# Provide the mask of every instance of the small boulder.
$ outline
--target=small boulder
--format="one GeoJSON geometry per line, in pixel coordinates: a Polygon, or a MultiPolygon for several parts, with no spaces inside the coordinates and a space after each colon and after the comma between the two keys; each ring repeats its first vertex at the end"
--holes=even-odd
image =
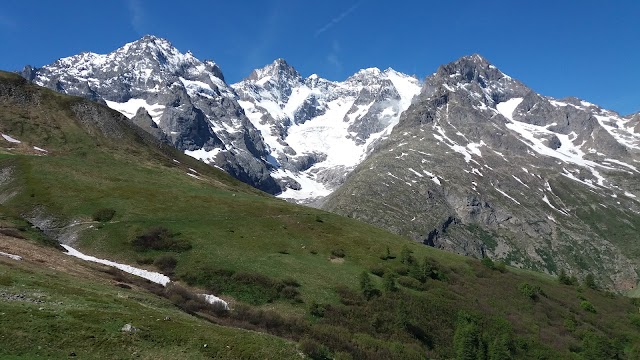
{"type": "Polygon", "coordinates": [[[122,327],[121,331],[124,332],[138,332],[139,330],[139,329],[130,324],[126,324],[122,327]]]}

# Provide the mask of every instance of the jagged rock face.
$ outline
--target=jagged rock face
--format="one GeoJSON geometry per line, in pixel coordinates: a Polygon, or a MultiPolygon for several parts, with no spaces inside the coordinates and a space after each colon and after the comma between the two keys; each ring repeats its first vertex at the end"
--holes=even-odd
{"type": "MultiPolygon", "coordinates": [[[[268,156],[259,133],[247,118],[236,100],[236,95],[232,88],[226,84],[220,68],[211,61],[200,61],[190,53],[182,54],[166,40],[152,36],[146,36],[107,54],[84,53],[62,59],[38,69],[26,66],[21,75],[35,83],[67,94],[85,97],[103,103],[133,119],[140,108],[144,108],[163,135],[156,130],[152,130],[157,137],[165,137],[175,146],[193,156],[220,167],[254,186],[271,193],[278,193],[281,189],[270,175],[271,166],[266,160],[268,156]]],[[[147,130],[155,128],[147,126],[149,120],[137,117],[136,123],[142,122],[147,130]]]]}
{"type": "Polygon", "coordinates": [[[325,196],[339,186],[351,170],[361,161],[380,139],[386,136],[397,123],[400,115],[409,105],[420,89],[418,80],[390,69],[383,71],[376,69],[361,70],[343,82],[332,82],[314,75],[303,79],[299,73],[281,58],[266,67],[256,70],[247,78],[233,86],[240,98],[240,103],[248,117],[261,132],[275,170],[273,174],[280,182],[283,192],[280,197],[299,202],[309,203],[325,196]]]}
{"type": "Polygon", "coordinates": [[[403,115],[391,134],[349,176],[343,185],[326,199],[324,208],[383,227],[429,245],[476,257],[489,256],[519,266],[555,273],[562,268],[581,277],[590,272],[599,276],[601,283],[620,289],[636,286],[639,260],[635,255],[640,249],[634,240],[640,227],[640,190],[638,183],[640,156],[640,134],[637,130],[637,116],[624,117],[575,98],[557,100],[537,94],[518,81],[504,74],[480,56],[474,55],[440,67],[436,73],[426,79],[420,95],[403,115]]]}

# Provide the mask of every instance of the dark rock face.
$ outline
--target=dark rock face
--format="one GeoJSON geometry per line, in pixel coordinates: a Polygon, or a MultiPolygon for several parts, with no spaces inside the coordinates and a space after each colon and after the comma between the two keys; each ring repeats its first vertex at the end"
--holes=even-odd
{"type": "Polygon", "coordinates": [[[201,62],[190,53],[182,54],[166,40],[152,36],[146,36],[141,39],[105,55],[85,53],[62,59],[38,69],[26,66],[21,73],[23,77],[35,83],[67,94],[79,96],[103,103],[125,114],[137,124],[160,139],[166,139],[179,149],[225,169],[233,169],[232,174],[263,190],[278,194],[279,188],[273,186],[274,180],[270,178],[263,140],[238,103],[233,89],[226,84],[220,68],[211,61],[201,62]],[[146,108],[147,116],[137,113],[140,107],[146,108]],[[240,152],[249,152],[248,156],[236,154],[240,152]],[[235,162],[229,165],[226,161],[235,162]]]}
{"type": "Polygon", "coordinates": [[[138,109],[135,116],[131,120],[134,124],[146,131],[152,135],[157,139],[163,142],[170,143],[170,142],[166,135],[158,126],[153,120],[147,111],[142,107],[138,109]]]}
{"type": "Polygon", "coordinates": [[[640,222],[640,208],[637,178],[640,174],[640,136],[632,132],[638,117],[623,117],[575,98],[556,100],[537,94],[518,81],[504,74],[480,56],[474,55],[440,67],[436,73],[425,80],[421,93],[403,115],[391,134],[348,177],[342,186],[325,199],[323,208],[380,226],[426,244],[462,254],[480,257],[487,256],[519,266],[555,273],[561,268],[582,277],[589,272],[600,274],[602,282],[619,289],[636,282],[639,259],[628,257],[622,242],[600,230],[604,225],[608,217],[623,216],[631,227],[640,222]]]}

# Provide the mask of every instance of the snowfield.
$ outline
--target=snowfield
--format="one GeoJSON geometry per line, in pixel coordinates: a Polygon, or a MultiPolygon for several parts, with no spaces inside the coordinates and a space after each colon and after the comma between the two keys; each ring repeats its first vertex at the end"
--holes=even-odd
{"type": "Polygon", "coordinates": [[[22,257],[17,255],[12,254],[3,252],[0,252],[0,256],[4,256],[18,261],[22,260],[22,257]]]}
{"type": "MultiPolygon", "coordinates": [[[[83,260],[97,263],[113,267],[128,273],[148,280],[161,285],[166,286],[171,282],[170,278],[163,274],[142,269],[137,268],[132,266],[94,257],[89,255],[84,254],[69,246],[61,244],[64,249],[67,250],[66,254],[83,260]]],[[[222,303],[227,311],[229,308],[227,302],[214,295],[206,294],[200,294],[209,304],[222,303]]],[[[0,253],[1,256],[5,253],[0,253]]]]}

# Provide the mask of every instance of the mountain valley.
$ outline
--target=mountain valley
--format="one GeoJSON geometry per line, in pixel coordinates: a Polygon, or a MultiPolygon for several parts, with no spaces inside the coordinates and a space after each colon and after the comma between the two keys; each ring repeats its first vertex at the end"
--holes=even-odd
{"type": "Polygon", "coordinates": [[[556,99],[540,95],[478,55],[465,56],[442,67],[422,81],[394,70],[364,69],[342,81],[330,81],[313,74],[305,78],[281,58],[230,86],[216,63],[176,50],[167,40],[147,35],[108,54],[82,53],[39,68],[27,66],[19,74],[0,73],[0,357],[173,358],[451,359],[635,359],[640,353],[638,300],[630,296],[638,284],[640,211],[640,113],[624,116],[576,98],[556,99]],[[174,285],[163,287],[122,271],[70,257],[59,244],[79,249],[84,253],[165,275],[174,285]],[[201,293],[218,295],[230,306],[223,310],[202,302],[201,293]]]}

